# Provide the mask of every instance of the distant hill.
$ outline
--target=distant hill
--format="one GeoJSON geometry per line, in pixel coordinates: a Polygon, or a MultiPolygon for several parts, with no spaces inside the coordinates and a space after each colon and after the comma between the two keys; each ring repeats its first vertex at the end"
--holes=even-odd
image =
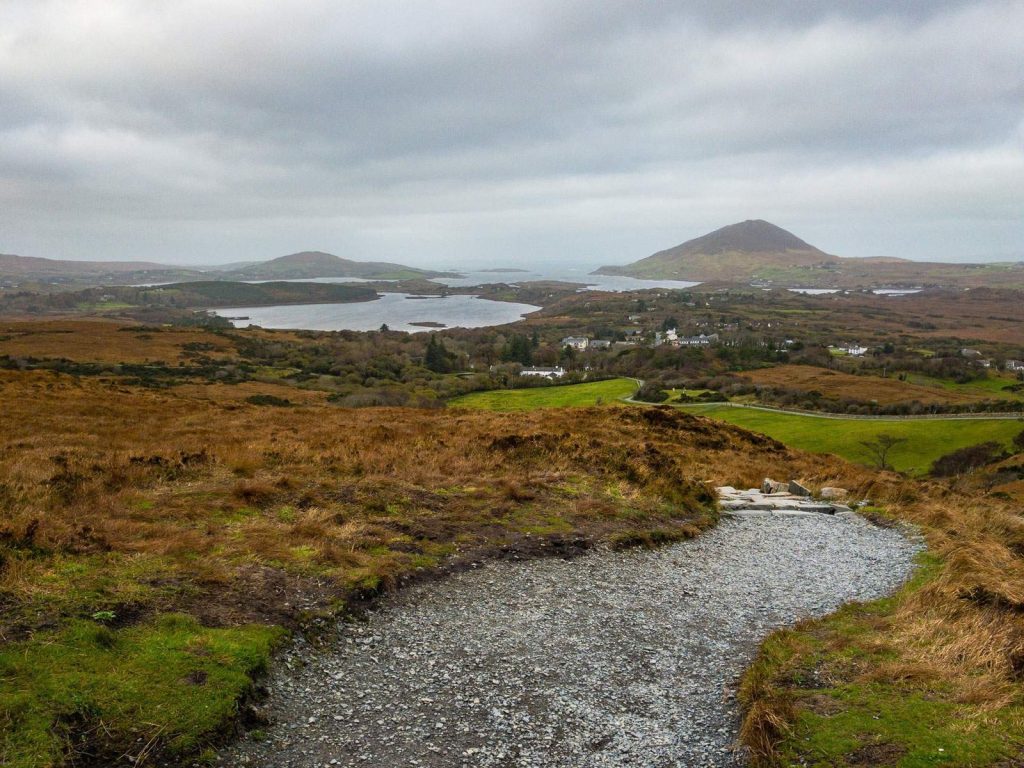
{"type": "Polygon", "coordinates": [[[782,228],[763,220],[749,220],[728,226],[626,265],[601,267],[593,274],[616,275],[652,279],[671,279],[746,284],[754,282],[781,287],[849,288],[907,287],[974,287],[989,286],[1024,287],[1024,263],[963,264],[914,261],[891,257],[845,258],[826,253],[782,228]]]}
{"type": "Polygon", "coordinates": [[[48,277],[95,277],[141,273],[161,273],[192,274],[194,270],[148,262],[88,261],[61,260],[5,254],[0,254],[0,276],[29,278],[48,277]]]}
{"type": "Polygon", "coordinates": [[[395,263],[354,261],[319,251],[304,251],[222,273],[232,279],[304,279],[322,277],[350,277],[376,280],[385,279],[407,279],[456,276],[452,273],[419,269],[395,263]]]}
{"type": "Polygon", "coordinates": [[[647,278],[699,280],[718,280],[751,279],[754,271],[767,267],[782,269],[793,267],[812,267],[838,262],[838,257],[826,253],[780,227],[763,220],[749,220],[721,228],[705,235],[621,267],[609,266],[600,268],[596,273],[647,278]]]}

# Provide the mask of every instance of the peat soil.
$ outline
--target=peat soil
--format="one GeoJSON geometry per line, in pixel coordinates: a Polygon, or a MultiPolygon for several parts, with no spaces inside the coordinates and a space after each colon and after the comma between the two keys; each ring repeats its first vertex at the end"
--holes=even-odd
{"type": "Polygon", "coordinates": [[[485,768],[735,766],[747,763],[736,745],[739,717],[735,685],[767,633],[805,618],[824,615],[850,600],[870,600],[890,593],[909,576],[919,543],[850,515],[765,516],[730,517],[697,538],[653,551],[597,551],[580,558],[488,563],[439,581],[415,585],[384,601],[361,622],[341,624],[329,645],[316,649],[298,640],[284,653],[269,680],[265,713],[271,725],[255,730],[220,755],[219,763],[269,768],[330,766],[395,767],[481,766],[485,768]]]}

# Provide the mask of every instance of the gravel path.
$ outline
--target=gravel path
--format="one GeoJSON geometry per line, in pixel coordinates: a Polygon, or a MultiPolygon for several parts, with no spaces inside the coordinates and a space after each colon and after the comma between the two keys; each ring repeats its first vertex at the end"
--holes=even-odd
{"type": "Polygon", "coordinates": [[[917,545],[893,531],[875,528],[852,516],[769,517],[731,517],[695,540],[654,551],[602,552],[571,561],[549,560],[493,564],[403,591],[363,623],[342,627],[339,642],[325,653],[295,645],[271,679],[269,711],[275,723],[260,742],[250,736],[221,755],[222,763],[270,768],[329,766],[515,767],[730,766],[745,764],[734,748],[738,724],[734,685],[768,631],[801,618],[825,614],[848,600],[871,599],[890,592],[908,576],[917,545]]]}

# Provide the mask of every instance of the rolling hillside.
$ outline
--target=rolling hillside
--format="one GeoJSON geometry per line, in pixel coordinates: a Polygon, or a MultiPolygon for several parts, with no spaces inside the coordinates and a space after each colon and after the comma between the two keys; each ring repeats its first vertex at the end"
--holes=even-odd
{"type": "Polygon", "coordinates": [[[455,275],[451,273],[420,269],[394,263],[356,261],[317,251],[304,251],[257,263],[246,262],[209,269],[202,269],[138,261],[73,261],[0,254],[0,279],[23,282],[37,281],[56,284],[121,284],[167,282],[186,280],[277,280],[348,277],[366,279],[425,279],[455,275]]]}
{"type": "Polygon", "coordinates": [[[727,280],[750,275],[752,270],[760,268],[820,267],[838,262],[838,258],[822,251],[783,229],[763,220],[749,220],[721,228],[713,232],[662,251],[623,267],[602,267],[597,272],[601,274],[615,274],[646,278],[674,278],[698,280],[727,280]]]}
{"type": "Polygon", "coordinates": [[[858,258],[839,257],[825,252],[783,229],[764,220],[749,220],[728,226],[626,265],[601,267],[593,274],[616,275],[650,279],[672,279],[745,284],[756,281],[788,287],[841,288],[907,287],[1024,287],[1024,262],[964,264],[924,262],[888,257],[858,258]]]}
{"type": "Polygon", "coordinates": [[[290,279],[327,277],[346,277],[368,279],[409,279],[448,276],[453,274],[415,268],[389,262],[363,262],[346,259],[321,251],[305,251],[284,256],[228,272],[226,276],[239,280],[290,279]]]}

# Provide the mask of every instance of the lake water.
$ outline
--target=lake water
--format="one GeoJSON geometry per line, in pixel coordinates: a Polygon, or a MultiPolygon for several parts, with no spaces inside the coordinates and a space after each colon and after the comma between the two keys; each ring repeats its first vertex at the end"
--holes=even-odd
{"type": "MultiPolygon", "coordinates": [[[[442,298],[417,298],[401,293],[384,293],[377,301],[342,304],[321,304],[223,308],[215,310],[218,315],[229,318],[235,327],[245,327],[251,324],[267,328],[319,330],[376,330],[386,323],[391,330],[413,332],[429,331],[434,328],[411,325],[425,322],[438,323],[446,327],[476,328],[511,323],[541,308],[528,304],[494,301],[469,295],[452,295],[442,298]]],[[[618,292],[656,288],[683,289],[700,284],[695,282],[668,280],[642,280],[625,277],[589,275],[587,268],[550,270],[508,271],[475,271],[457,270],[463,277],[434,279],[440,291],[443,287],[463,287],[491,283],[518,283],[543,280],[583,283],[592,289],[618,292]]],[[[367,282],[358,278],[315,278],[288,282],[346,283],[367,282]]]]}
{"type": "Polygon", "coordinates": [[[456,278],[437,278],[433,281],[453,287],[463,287],[491,283],[519,283],[543,280],[561,281],[586,284],[589,289],[617,292],[660,288],[665,289],[683,289],[699,285],[699,282],[675,280],[649,280],[615,276],[591,275],[586,267],[553,267],[549,269],[540,269],[501,271],[497,270],[482,271],[452,270],[460,273],[464,277],[456,278]]]}
{"type": "MultiPolygon", "coordinates": [[[[585,284],[589,289],[616,292],[650,289],[684,289],[697,286],[699,282],[675,280],[651,280],[617,276],[589,275],[587,269],[564,269],[540,270],[479,271],[455,270],[462,276],[455,278],[435,278],[430,281],[440,286],[457,287],[468,287],[492,283],[515,284],[536,281],[559,281],[585,284]]],[[[288,279],[284,282],[345,283],[376,282],[391,282],[348,277],[324,277],[318,278],[288,279]]],[[[245,281],[259,283],[274,281],[245,281]]]]}
{"type": "Polygon", "coordinates": [[[495,301],[468,295],[451,295],[444,297],[416,298],[404,293],[383,293],[378,300],[366,302],[224,308],[217,309],[216,314],[230,319],[234,327],[245,327],[251,324],[266,328],[320,330],[324,331],[347,330],[363,331],[376,330],[386,323],[392,331],[423,332],[435,329],[412,324],[427,322],[441,324],[445,327],[473,328],[505,324],[515,322],[540,308],[529,304],[495,301]]]}
{"type": "MultiPolygon", "coordinates": [[[[898,296],[909,295],[921,292],[921,288],[915,289],[872,289],[870,293],[883,296],[898,296]]],[[[842,289],[802,288],[788,288],[789,291],[808,295],[823,295],[839,293],[842,289]]]]}

